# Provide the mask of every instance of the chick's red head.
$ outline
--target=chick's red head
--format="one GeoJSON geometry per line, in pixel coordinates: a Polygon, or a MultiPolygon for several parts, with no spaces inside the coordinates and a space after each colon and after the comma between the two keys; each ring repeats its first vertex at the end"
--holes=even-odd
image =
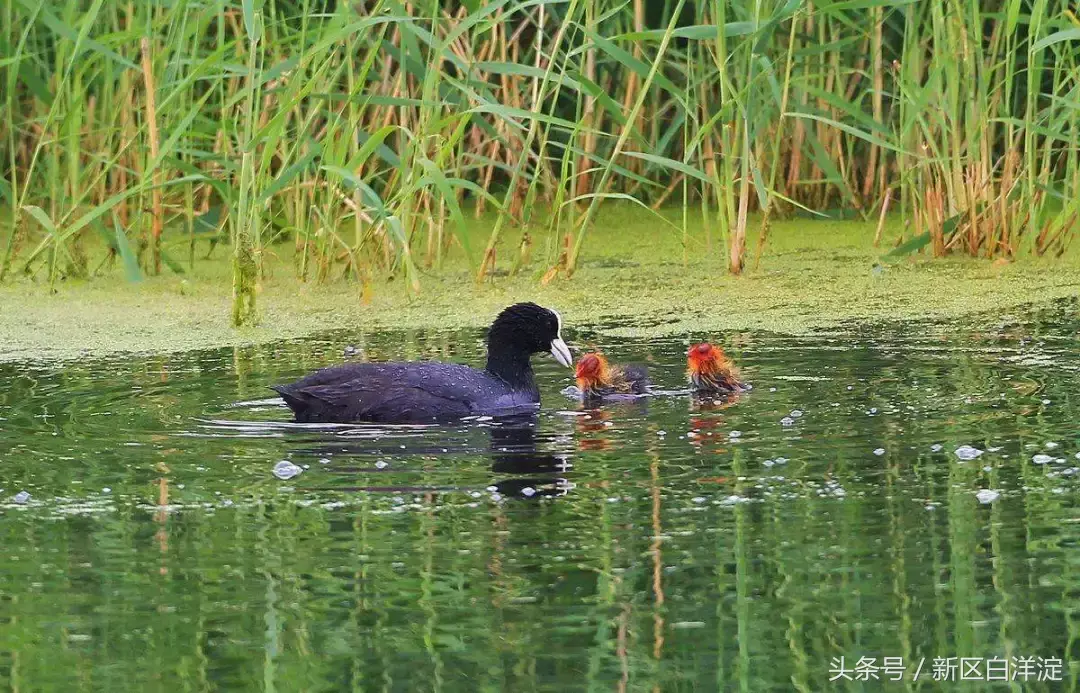
{"type": "Polygon", "coordinates": [[[582,357],[578,362],[576,367],[575,376],[579,386],[584,389],[589,386],[604,382],[608,376],[608,365],[606,360],[600,353],[591,353],[582,357]]]}
{"type": "Polygon", "coordinates": [[[727,362],[727,357],[721,349],[709,343],[700,343],[690,347],[687,354],[687,361],[689,369],[696,373],[710,373],[722,369],[727,362]]]}

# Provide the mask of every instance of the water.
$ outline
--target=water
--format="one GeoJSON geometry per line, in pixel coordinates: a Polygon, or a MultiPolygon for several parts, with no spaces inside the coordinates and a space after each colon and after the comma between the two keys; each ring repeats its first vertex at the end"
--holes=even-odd
{"type": "MultiPolygon", "coordinates": [[[[755,389],[732,402],[696,403],[682,395],[586,412],[559,394],[571,375],[548,359],[536,359],[545,407],[535,421],[477,421],[451,427],[308,427],[285,424],[287,412],[264,387],[347,357],[482,360],[480,333],[340,333],[319,340],[168,356],[0,366],[0,687],[15,690],[384,690],[389,691],[768,690],[1075,690],[1080,657],[1080,458],[1080,352],[1073,304],[975,325],[907,325],[799,338],[760,334],[726,334],[724,341],[755,389]],[[1037,658],[1043,678],[1054,679],[1054,658],[1062,659],[1060,681],[935,683],[933,664],[936,658],[974,658],[985,681],[988,658],[1004,658],[1024,676],[1023,657],[1037,658]],[[904,682],[833,682],[842,656],[851,676],[860,657],[873,658],[879,680],[902,674],[904,682]]],[[[572,345],[600,345],[613,361],[647,361],[659,386],[677,387],[688,340],[618,341],[567,327],[572,345]]]]}

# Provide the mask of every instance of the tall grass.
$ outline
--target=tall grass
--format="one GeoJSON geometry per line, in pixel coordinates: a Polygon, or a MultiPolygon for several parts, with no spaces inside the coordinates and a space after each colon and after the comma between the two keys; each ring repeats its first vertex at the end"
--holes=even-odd
{"type": "Polygon", "coordinates": [[[908,246],[990,257],[1062,253],[1074,234],[1080,207],[1078,76],[1080,23],[1065,3],[1048,0],[977,2],[750,0],[421,2],[293,0],[181,0],[168,4],[73,0],[55,4],[15,0],[0,9],[0,172],[0,203],[12,211],[0,244],[0,280],[16,272],[49,279],[92,275],[119,258],[129,277],[188,270],[198,262],[198,239],[233,247],[237,323],[253,320],[263,253],[278,243],[292,249],[298,276],[319,280],[347,276],[368,292],[373,278],[394,273],[417,292],[421,267],[439,266],[451,246],[459,246],[480,281],[502,264],[515,271],[539,259],[543,281],[575,273],[599,206],[616,199],[659,215],[658,233],[682,233],[690,252],[716,253],[734,274],[744,271],[751,244],[759,258],[776,215],[853,213],[877,221],[891,203],[909,223],[908,246]],[[661,207],[701,205],[708,221],[700,239],[661,207]],[[497,213],[485,243],[468,233],[470,213],[497,213]],[[88,257],[86,236],[99,236],[109,250],[104,258],[88,257]]]}

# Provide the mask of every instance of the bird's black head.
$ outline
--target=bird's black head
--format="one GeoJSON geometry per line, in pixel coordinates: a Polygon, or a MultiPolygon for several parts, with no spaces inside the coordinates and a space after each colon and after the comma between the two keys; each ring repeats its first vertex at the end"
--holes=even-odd
{"type": "Polygon", "coordinates": [[[561,336],[561,317],[557,312],[529,302],[509,306],[500,313],[492,324],[487,337],[489,366],[496,362],[513,358],[520,355],[526,358],[533,353],[549,352],[563,365],[569,368],[572,363],[572,358],[569,350],[561,336]]]}

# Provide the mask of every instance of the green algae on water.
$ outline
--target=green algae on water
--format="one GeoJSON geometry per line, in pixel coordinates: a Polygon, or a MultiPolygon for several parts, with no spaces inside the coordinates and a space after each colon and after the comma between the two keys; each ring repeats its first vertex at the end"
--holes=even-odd
{"type": "MultiPolygon", "coordinates": [[[[294,275],[291,245],[270,247],[262,259],[264,277],[258,286],[259,324],[236,328],[232,327],[231,257],[223,252],[183,276],[167,275],[135,284],[125,283],[121,269],[90,281],[63,281],[54,295],[42,284],[25,281],[0,286],[0,360],[68,358],[122,352],[162,352],[298,338],[333,329],[450,328],[486,326],[502,306],[529,299],[561,310],[571,335],[573,325],[616,324],[603,332],[612,336],[704,335],[752,329],[799,335],[853,323],[957,317],[1078,295],[1080,263],[1075,252],[1055,260],[1028,257],[1006,264],[964,258],[931,260],[920,256],[884,267],[876,263],[883,250],[873,248],[874,223],[785,221],[774,223],[770,243],[758,269],[738,278],[725,272],[724,248],[701,241],[706,235],[698,228],[684,254],[680,236],[657,230],[654,219],[611,207],[591,235],[587,251],[573,279],[539,282],[555,257],[543,251],[544,238],[540,234],[530,263],[518,272],[476,285],[461,252],[449,254],[441,270],[423,272],[419,296],[411,296],[398,278],[388,276],[365,303],[359,284],[343,281],[301,282],[294,275]]],[[[511,257],[510,248],[518,240],[507,235],[507,248],[498,257],[511,257]]]]}

